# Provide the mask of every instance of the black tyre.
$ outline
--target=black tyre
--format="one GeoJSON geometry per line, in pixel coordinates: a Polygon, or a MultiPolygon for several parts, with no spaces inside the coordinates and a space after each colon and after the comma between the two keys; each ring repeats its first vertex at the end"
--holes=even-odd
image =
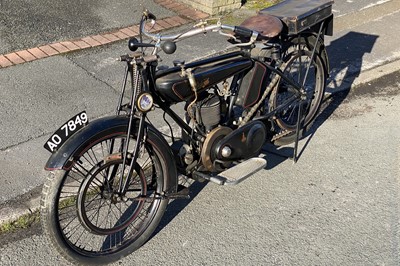
{"type": "MultiPolygon", "coordinates": [[[[306,99],[302,107],[302,116],[303,126],[300,136],[302,136],[312,123],[316,116],[320,107],[324,95],[326,80],[325,68],[319,55],[316,54],[312,60],[312,52],[307,50],[293,50],[285,56],[286,67],[283,71],[285,75],[300,85],[304,85],[304,89],[306,93],[306,99]]],[[[298,117],[300,100],[295,102],[282,111],[276,114],[275,121],[275,129],[278,137],[276,138],[274,143],[278,145],[282,145],[290,143],[295,140],[295,133],[298,117]]],[[[288,99],[294,95],[292,86],[281,78],[280,84],[271,92],[270,105],[271,109],[274,109],[282,104],[288,99]]]]}
{"type": "MultiPolygon", "coordinates": [[[[116,132],[89,144],[79,156],[74,158],[75,162],[70,170],[66,171],[62,170],[52,172],[44,186],[43,190],[41,206],[42,226],[45,234],[56,249],[69,261],[75,264],[106,264],[117,260],[129,254],[141,246],[149,239],[159,223],[167,206],[169,200],[160,197],[165,188],[165,181],[168,177],[165,146],[157,139],[152,139],[148,137],[141,150],[126,194],[122,195],[118,193],[119,182],[125,180],[128,172],[128,165],[123,169],[122,165],[121,151],[126,141],[126,134],[122,132],[116,132]]],[[[136,144],[136,139],[131,136],[129,149],[131,152],[136,144]]]]}

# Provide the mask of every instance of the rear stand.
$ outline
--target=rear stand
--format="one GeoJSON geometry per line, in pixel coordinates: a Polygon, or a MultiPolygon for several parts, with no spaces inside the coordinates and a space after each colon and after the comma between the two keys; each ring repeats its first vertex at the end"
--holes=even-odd
{"type": "Polygon", "coordinates": [[[298,156],[298,145],[300,137],[300,129],[303,127],[305,118],[306,117],[302,118],[303,114],[303,105],[305,104],[305,100],[301,99],[299,105],[298,115],[296,129],[296,136],[294,146],[293,155],[292,159],[293,158],[294,163],[296,163],[299,157],[298,156]]]}
{"type": "MultiPolygon", "coordinates": [[[[303,117],[303,105],[307,103],[306,93],[303,89],[305,85],[311,65],[314,59],[316,52],[317,45],[314,45],[311,57],[310,63],[307,68],[306,71],[302,86],[302,95],[300,96],[300,100],[298,108],[298,114],[296,126],[296,136],[294,144],[293,152],[292,157],[281,154],[280,154],[276,152],[267,151],[271,153],[279,156],[293,159],[294,164],[298,161],[299,157],[298,150],[298,146],[300,138],[300,131],[303,127],[304,125],[305,117],[303,117]]],[[[323,31],[324,27],[325,21],[322,21],[317,35],[317,40],[319,39],[323,31]]],[[[300,40],[299,42],[299,47],[300,45],[300,40]]],[[[299,37],[297,38],[300,38],[300,34],[299,37]]]]}

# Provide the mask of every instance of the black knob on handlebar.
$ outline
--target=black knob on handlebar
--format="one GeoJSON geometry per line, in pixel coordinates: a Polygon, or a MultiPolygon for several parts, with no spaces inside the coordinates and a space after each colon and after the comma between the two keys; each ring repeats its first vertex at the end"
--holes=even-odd
{"type": "Polygon", "coordinates": [[[145,19],[156,20],[156,16],[150,12],[146,9],[143,13],[143,15],[147,18],[145,19]]]}
{"type": "Polygon", "coordinates": [[[175,43],[171,41],[168,41],[164,42],[161,46],[162,50],[167,54],[172,54],[176,51],[177,47],[175,43]]]}
{"type": "Polygon", "coordinates": [[[156,20],[156,16],[153,14],[149,12],[148,15],[148,19],[155,20],[156,20]]]}
{"type": "Polygon", "coordinates": [[[134,38],[130,38],[128,42],[128,46],[131,51],[136,51],[138,48],[138,43],[139,43],[138,39],[134,38]]]}

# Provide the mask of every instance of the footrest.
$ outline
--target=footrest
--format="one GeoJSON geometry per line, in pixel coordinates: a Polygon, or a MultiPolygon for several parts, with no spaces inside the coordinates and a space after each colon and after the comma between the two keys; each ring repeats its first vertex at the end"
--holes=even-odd
{"type": "Polygon", "coordinates": [[[214,177],[211,177],[210,180],[221,185],[236,185],[238,184],[253,174],[264,168],[265,168],[267,161],[262,158],[255,157],[247,160],[235,166],[228,169],[214,177]]]}
{"type": "Polygon", "coordinates": [[[189,190],[189,188],[182,185],[178,185],[177,192],[175,193],[166,194],[165,196],[169,199],[190,199],[189,190]]]}

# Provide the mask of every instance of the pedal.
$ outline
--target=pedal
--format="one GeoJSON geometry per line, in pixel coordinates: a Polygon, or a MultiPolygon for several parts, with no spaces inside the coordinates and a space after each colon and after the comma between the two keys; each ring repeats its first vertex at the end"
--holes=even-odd
{"type": "Polygon", "coordinates": [[[222,172],[216,176],[209,176],[207,179],[211,181],[220,185],[236,185],[249,177],[253,174],[266,167],[267,160],[260,158],[256,157],[247,160],[241,163],[222,172]]]}

